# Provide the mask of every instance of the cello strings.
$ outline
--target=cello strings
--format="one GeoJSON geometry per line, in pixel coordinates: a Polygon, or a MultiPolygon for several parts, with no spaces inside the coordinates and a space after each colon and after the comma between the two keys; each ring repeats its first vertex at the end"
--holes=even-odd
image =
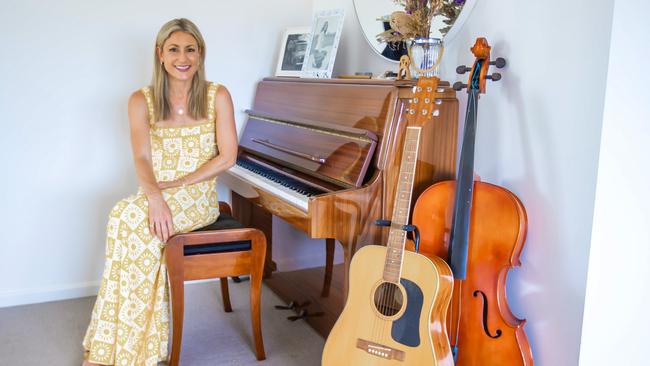
{"type": "MultiPolygon", "coordinates": [[[[457,354],[459,351],[459,346],[458,344],[460,336],[460,326],[462,314],[462,280],[458,280],[458,308],[457,321],[455,325],[455,335],[454,344],[457,354]]],[[[472,112],[476,113],[477,106],[477,97],[475,89],[474,89],[468,93],[468,113],[472,112]]],[[[476,87],[472,83],[471,87],[476,87]]],[[[458,189],[458,181],[456,186],[458,189]]],[[[474,83],[474,80],[471,82],[474,83]]],[[[458,357],[458,354],[455,356],[458,357]]],[[[453,316],[452,319],[453,322],[453,316]]]]}
{"type": "MultiPolygon", "coordinates": [[[[462,309],[463,298],[462,294],[463,294],[462,288],[463,290],[463,281],[459,280],[458,283],[458,315],[456,323],[456,328],[454,340],[454,346],[456,349],[456,353],[455,357],[458,357],[458,340],[460,336],[459,334],[460,332],[460,318],[462,314],[463,313],[459,310],[462,309]]],[[[452,316],[451,320],[453,323],[454,319],[453,316],[452,316]]],[[[452,315],[453,313],[453,307],[452,309],[452,315]]]]}

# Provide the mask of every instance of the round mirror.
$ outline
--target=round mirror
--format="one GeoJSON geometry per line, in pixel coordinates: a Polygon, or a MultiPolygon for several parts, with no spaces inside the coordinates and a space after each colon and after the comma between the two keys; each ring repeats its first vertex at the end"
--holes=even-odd
{"type": "MultiPolygon", "coordinates": [[[[395,62],[399,62],[400,57],[407,53],[405,41],[395,45],[388,44],[377,40],[377,35],[389,29],[390,29],[389,18],[392,13],[396,11],[404,11],[404,7],[399,5],[393,0],[354,0],[354,5],[357,17],[365,37],[372,49],[387,60],[395,62]]],[[[468,17],[477,0],[466,0],[456,20],[451,26],[448,32],[443,36],[440,30],[448,26],[445,23],[446,18],[442,16],[437,16],[433,19],[431,36],[435,38],[442,38],[445,44],[449,44],[456,35],[468,17]]]]}

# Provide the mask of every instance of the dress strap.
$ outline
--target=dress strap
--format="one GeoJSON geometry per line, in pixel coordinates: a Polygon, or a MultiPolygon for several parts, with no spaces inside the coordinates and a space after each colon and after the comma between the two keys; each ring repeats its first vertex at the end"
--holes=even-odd
{"type": "Polygon", "coordinates": [[[216,94],[220,84],[218,84],[213,82],[209,84],[208,91],[208,95],[207,99],[208,107],[208,120],[210,121],[214,121],[216,116],[215,103],[216,94]]]}
{"type": "Polygon", "coordinates": [[[149,119],[150,125],[153,125],[155,122],[153,98],[152,99],[151,91],[149,87],[143,87],[141,90],[145,96],[148,110],[149,119]]]}

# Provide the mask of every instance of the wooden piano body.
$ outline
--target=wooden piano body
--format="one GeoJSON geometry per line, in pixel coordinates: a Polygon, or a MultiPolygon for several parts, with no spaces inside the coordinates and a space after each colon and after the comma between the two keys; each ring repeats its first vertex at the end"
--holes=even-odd
{"type": "MultiPolygon", "coordinates": [[[[252,109],[248,111],[249,118],[240,141],[240,162],[219,178],[232,190],[233,214],[246,225],[257,227],[264,231],[269,241],[265,272],[267,285],[287,302],[311,303],[304,311],[324,314],[306,318],[324,337],[328,334],[343,307],[347,286],[347,275],[351,257],[360,245],[384,243],[388,230],[375,225],[375,219],[389,219],[392,211],[406,122],[405,115],[415,82],[407,81],[266,78],[259,83],[252,109]],[[271,215],[278,216],[312,238],[327,238],[327,267],[288,272],[274,272],[271,215]],[[334,239],[341,244],[344,256],[343,267],[334,269],[334,281],[331,285],[334,239]]],[[[441,83],[437,91],[434,116],[422,129],[422,140],[414,184],[414,199],[433,182],[455,178],[458,100],[448,83],[441,83]]]]}

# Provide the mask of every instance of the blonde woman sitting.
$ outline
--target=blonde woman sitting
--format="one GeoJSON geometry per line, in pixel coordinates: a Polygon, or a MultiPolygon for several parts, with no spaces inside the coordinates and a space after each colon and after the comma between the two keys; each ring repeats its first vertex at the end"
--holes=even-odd
{"type": "Polygon", "coordinates": [[[169,309],[167,272],[161,257],[162,249],[169,238],[176,233],[192,231],[215,221],[219,215],[217,194],[215,188],[217,176],[235,163],[237,150],[237,141],[231,96],[225,87],[205,80],[205,46],[203,38],[197,27],[187,19],[175,19],[163,25],[156,39],[153,84],[135,92],[130,97],[128,106],[133,156],[140,188],[136,194],[118,202],[110,213],[107,227],[106,262],[99,292],[83,343],[85,351],[85,365],[154,366],[168,357],[169,309]]]}

